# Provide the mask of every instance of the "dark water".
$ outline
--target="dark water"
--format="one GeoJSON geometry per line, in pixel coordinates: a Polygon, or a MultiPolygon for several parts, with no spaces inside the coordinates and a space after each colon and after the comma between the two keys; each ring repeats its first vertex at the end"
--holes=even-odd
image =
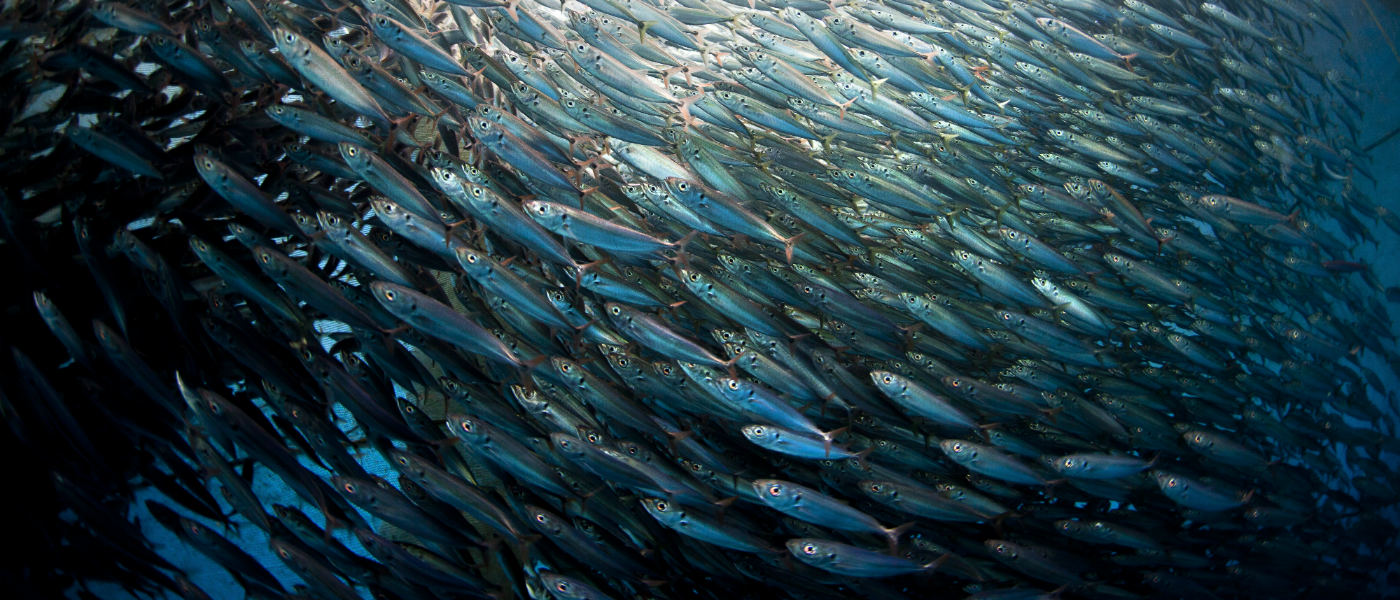
{"type": "MultiPolygon", "coordinates": [[[[1375,174],[1375,183],[1357,178],[1358,188],[1381,205],[1400,213],[1400,135],[1383,139],[1400,126],[1400,58],[1384,33],[1400,37],[1400,14],[1382,2],[1361,0],[1337,3],[1335,9],[1349,37],[1343,42],[1324,34],[1312,35],[1307,52],[1325,67],[1349,72],[1354,68],[1365,76],[1359,86],[1364,92],[1357,101],[1362,108],[1361,146],[1381,140],[1370,152],[1370,171],[1375,174]]],[[[137,491],[128,513],[159,554],[184,571],[190,581],[217,598],[243,598],[240,588],[225,570],[210,561],[172,536],[142,506],[145,499],[169,500],[152,488],[142,488],[137,491]]],[[[1364,243],[1352,249],[1352,260],[1371,266],[1382,289],[1400,284],[1400,237],[1380,224],[1372,224],[1373,243],[1364,243]]],[[[244,526],[236,532],[220,529],[216,524],[204,522],[237,543],[292,589],[300,580],[269,551],[266,535],[256,527],[244,526]]],[[[1364,363],[1380,376],[1383,386],[1372,389],[1371,401],[1392,417],[1400,417],[1400,407],[1394,395],[1400,387],[1396,369],[1386,362],[1390,357],[1368,351],[1364,363]]],[[[303,506],[309,513],[314,511],[265,469],[256,469],[252,487],[264,504],[282,503],[303,506]]],[[[356,456],[369,473],[394,480],[397,474],[377,451],[365,448],[356,456]]],[[[1375,573],[1373,594],[1392,597],[1398,588],[1390,582],[1400,576],[1393,568],[1375,573]]],[[[89,589],[99,597],[125,597],[129,594],[116,585],[97,583],[89,589]]],[[[336,531],[336,538],[357,553],[368,555],[355,538],[346,531],[336,531]]],[[[1393,506],[1366,507],[1400,526],[1400,512],[1393,506]]],[[[33,318],[30,305],[9,306],[9,318],[33,318]]],[[[1392,323],[1400,323],[1400,304],[1388,303],[1392,323]]],[[[20,333],[6,332],[6,343],[25,346],[20,333]]],[[[1340,442],[1324,450],[1346,456],[1346,449],[1340,442]]],[[[1375,333],[1393,339],[1400,333],[1392,324],[1392,331],[1375,333]]],[[[1380,458],[1393,465],[1398,457],[1385,453],[1380,458]]],[[[337,405],[343,424],[353,420],[337,405]]],[[[1343,471],[1334,476],[1344,479],[1357,474],[1343,471]]],[[[1331,539],[1329,543],[1346,544],[1347,539],[1331,539]]],[[[70,589],[70,597],[79,597],[77,588],[70,589]]],[[[86,330],[87,323],[74,323],[81,330],[86,330]]],[[[944,591],[937,596],[961,596],[944,591]]],[[[178,348],[179,339],[166,342],[178,348]]],[[[34,331],[45,332],[36,324],[34,331]]],[[[29,331],[16,327],[13,332],[29,331]]]]}

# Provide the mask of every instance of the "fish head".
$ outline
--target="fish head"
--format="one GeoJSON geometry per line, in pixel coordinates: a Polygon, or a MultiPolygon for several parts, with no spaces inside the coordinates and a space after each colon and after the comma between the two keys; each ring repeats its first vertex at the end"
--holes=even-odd
{"type": "Polygon", "coordinates": [[[979,449],[977,445],[964,440],[952,439],[946,439],[939,442],[940,447],[944,453],[954,460],[961,463],[969,462],[975,459],[979,453],[979,449]]]}
{"type": "Polygon", "coordinates": [[[546,510],[537,506],[531,505],[526,505],[526,510],[529,516],[530,525],[534,528],[542,533],[552,536],[558,535],[564,531],[564,524],[558,517],[546,510]]]}
{"type": "Polygon", "coordinates": [[[582,367],[573,361],[563,357],[555,356],[550,359],[551,365],[561,376],[574,385],[581,387],[585,381],[585,376],[582,367]]]}
{"type": "Polygon", "coordinates": [[[381,37],[395,32],[397,28],[398,23],[388,16],[381,14],[376,14],[370,20],[370,25],[377,35],[381,37]]]}
{"type": "Polygon", "coordinates": [[[340,493],[357,500],[367,499],[369,492],[368,488],[371,487],[368,483],[344,476],[332,476],[331,479],[332,486],[340,493]]]}
{"type": "Polygon", "coordinates": [[[474,417],[461,414],[452,414],[447,416],[448,429],[452,434],[468,444],[477,445],[490,441],[488,432],[483,428],[481,423],[474,417]]]}
{"type": "Polygon", "coordinates": [[[685,517],[683,507],[666,499],[660,498],[646,498],[641,501],[645,510],[661,523],[668,524],[673,523],[685,517]]]}
{"type": "Polygon", "coordinates": [[[320,232],[321,228],[319,222],[315,219],[313,215],[300,211],[296,211],[291,214],[291,218],[303,234],[310,237],[320,232]]]}
{"type": "Polygon", "coordinates": [[[630,325],[633,319],[633,315],[629,309],[618,303],[608,302],[604,306],[604,310],[608,317],[620,326],[630,325]]]}
{"type": "Polygon", "coordinates": [[[804,562],[810,563],[829,564],[836,562],[839,558],[838,554],[829,548],[829,543],[815,538],[794,538],[786,542],[786,546],[793,555],[804,562]]]}
{"type": "Polygon", "coordinates": [[[891,483],[883,481],[864,480],[857,483],[862,492],[874,499],[886,501],[895,500],[898,496],[898,491],[891,483]]]}
{"type": "Polygon", "coordinates": [[[702,296],[708,295],[714,291],[714,283],[707,278],[703,273],[689,268],[680,268],[679,273],[687,288],[697,295],[702,296]]]}
{"type": "Polygon", "coordinates": [[[1085,472],[1091,468],[1089,459],[1081,455],[1067,455],[1053,459],[1051,466],[1057,471],[1064,474],[1072,474],[1085,472]]]}
{"type": "Polygon", "coordinates": [[[311,52],[311,48],[308,42],[301,36],[295,32],[284,28],[279,27],[274,30],[276,45],[279,52],[290,59],[297,59],[306,57],[311,52]]]}
{"type": "Polygon", "coordinates": [[[381,281],[375,281],[370,284],[371,291],[375,299],[387,309],[397,315],[410,315],[417,309],[417,299],[410,293],[408,289],[393,283],[381,281]]]}
{"type": "Polygon", "coordinates": [[[550,434],[551,445],[564,455],[571,458],[575,458],[583,455],[586,450],[584,446],[587,443],[576,437],[561,433],[556,432],[550,434]]]}
{"type": "Polygon", "coordinates": [[[1149,473],[1155,480],[1164,493],[1170,494],[1183,492],[1189,488],[1189,483],[1186,479],[1166,471],[1154,470],[1149,473]]]}
{"type": "Polygon", "coordinates": [[[780,510],[798,505],[802,498],[802,489],[798,486],[780,480],[764,479],[759,479],[752,482],[752,486],[760,499],[766,504],[780,510]]]}
{"type": "Polygon", "coordinates": [[[1199,450],[1206,451],[1213,447],[1215,443],[1214,438],[1211,434],[1198,430],[1191,430],[1182,434],[1187,444],[1199,450]]]}
{"type": "Polygon", "coordinates": [[[875,385],[883,392],[887,394],[897,394],[903,391],[907,388],[907,382],[901,377],[891,372],[882,370],[871,371],[870,376],[875,385]]]}
{"type": "Polygon", "coordinates": [[[567,219],[568,215],[560,206],[549,202],[538,200],[529,200],[522,205],[523,210],[535,220],[547,228],[556,227],[563,224],[567,219]]]}
{"type": "Polygon", "coordinates": [[[395,468],[403,472],[419,475],[423,472],[423,462],[419,457],[397,448],[393,448],[388,452],[389,457],[395,468]]]}
{"type": "Polygon", "coordinates": [[[728,399],[735,402],[743,401],[751,396],[753,391],[751,386],[746,382],[737,378],[723,377],[718,380],[718,390],[728,399]]]}
{"type": "Polygon", "coordinates": [[[1004,540],[990,539],[984,542],[985,547],[999,560],[1010,561],[1016,560],[1020,556],[1021,549],[1018,545],[1004,540]]]}
{"type": "Polygon", "coordinates": [[[759,424],[752,424],[741,427],[741,432],[751,441],[759,445],[775,443],[779,441],[780,436],[777,429],[767,426],[759,424]]]}

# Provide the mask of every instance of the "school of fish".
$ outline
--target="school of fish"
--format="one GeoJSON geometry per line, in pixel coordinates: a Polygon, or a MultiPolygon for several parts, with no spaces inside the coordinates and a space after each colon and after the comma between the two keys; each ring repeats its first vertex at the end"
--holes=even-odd
{"type": "Polygon", "coordinates": [[[13,468],[10,559],[0,569],[16,595],[104,597],[103,588],[151,598],[910,598],[1354,598],[1393,594],[1397,545],[1396,332],[1386,306],[1400,296],[1354,253],[1380,233],[1400,235],[1398,208],[1360,191],[1375,180],[1360,141],[1365,73],[1321,66],[1304,49],[1310,39],[1339,43],[1349,35],[1326,0],[446,0],[18,0],[0,17],[0,239],[5,271],[0,444],[13,468]],[[204,589],[147,538],[155,526],[222,567],[242,589],[204,589]]]}

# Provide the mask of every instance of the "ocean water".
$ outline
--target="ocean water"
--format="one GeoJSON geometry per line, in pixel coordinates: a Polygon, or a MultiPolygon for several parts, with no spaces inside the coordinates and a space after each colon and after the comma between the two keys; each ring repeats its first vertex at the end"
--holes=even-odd
{"type": "MultiPolygon", "coordinates": [[[[1349,38],[1341,42],[1321,33],[1313,36],[1307,52],[1317,60],[1341,70],[1349,70],[1348,61],[1354,61],[1358,70],[1367,76],[1361,83],[1362,94],[1354,100],[1362,107],[1363,124],[1360,144],[1365,147],[1400,128],[1400,56],[1391,42],[1400,38],[1400,14],[1375,1],[1347,0],[1335,3],[1335,10],[1342,20],[1349,38]]],[[[160,553],[186,572],[192,582],[221,600],[243,598],[242,592],[227,572],[168,533],[145,511],[142,500],[161,497],[149,488],[140,493],[130,512],[160,553]]],[[[1358,177],[1353,183],[1380,204],[1400,213],[1400,134],[1375,145],[1368,158],[1374,181],[1358,177]]],[[[1353,260],[1370,265],[1382,286],[1400,286],[1400,235],[1381,225],[1374,225],[1375,243],[1356,246],[1353,260]]],[[[290,588],[300,580],[267,550],[267,539],[255,526],[222,533],[252,554],[290,588]]],[[[304,505],[267,470],[257,469],[252,489],[268,504],[279,503],[299,505],[309,514],[315,514],[315,508],[304,505]]],[[[1374,393],[1372,400],[1390,414],[1400,414],[1395,391],[1400,390],[1397,370],[1372,354],[1370,365],[1385,381],[1387,394],[1374,393]]],[[[393,480],[396,476],[383,457],[373,450],[363,449],[358,456],[369,472],[393,480]]],[[[1387,303],[1391,316],[1391,336],[1400,335],[1400,304],[1387,303]]],[[[334,535],[354,551],[367,555],[354,538],[343,530],[334,535]]],[[[93,588],[102,597],[121,597],[124,593],[114,586],[93,588]]],[[[340,424],[347,433],[355,431],[354,419],[342,410],[340,424]]],[[[1385,510],[1392,520],[1400,524],[1400,513],[1393,506],[1385,510]]],[[[307,463],[309,469],[324,475],[316,466],[307,463]]],[[[1386,581],[1387,574],[1377,573],[1378,581],[1386,581]]],[[[1380,588],[1390,596],[1397,590],[1380,588]]],[[[1400,457],[1385,456],[1393,462],[1400,457]]]]}

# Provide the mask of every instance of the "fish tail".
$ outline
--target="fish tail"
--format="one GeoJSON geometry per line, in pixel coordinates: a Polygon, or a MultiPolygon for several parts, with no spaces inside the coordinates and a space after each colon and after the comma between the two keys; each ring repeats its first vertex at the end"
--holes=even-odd
{"type": "Polygon", "coordinates": [[[899,539],[908,531],[919,523],[916,521],[910,521],[895,527],[884,530],[885,534],[888,539],[890,552],[893,555],[897,555],[899,543],[899,539]]]}
{"type": "Polygon", "coordinates": [[[808,234],[810,232],[804,231],[784,240],[784,248],[785,258],[788,264],[791,265],[795,246],[799,240],[808,234]]]}

